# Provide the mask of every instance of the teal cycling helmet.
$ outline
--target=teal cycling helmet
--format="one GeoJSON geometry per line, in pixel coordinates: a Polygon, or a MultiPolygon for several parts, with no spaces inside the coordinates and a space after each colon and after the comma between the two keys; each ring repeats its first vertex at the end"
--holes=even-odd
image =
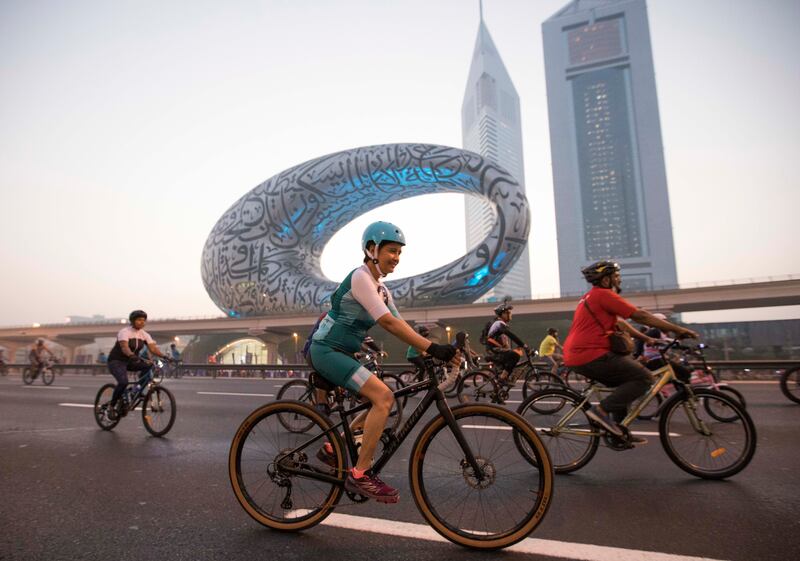
{"type": "Polygon", "coordinates": [[[366,251],[367,245],[371,240],[378,247],[383,242],[394,242],[402,245],[406,245],[405,237],[402,231],[396,226],[390,223],[382,221],[378,221],[371,224],[366,228],[362,236],[362,250],[366,251]]]}

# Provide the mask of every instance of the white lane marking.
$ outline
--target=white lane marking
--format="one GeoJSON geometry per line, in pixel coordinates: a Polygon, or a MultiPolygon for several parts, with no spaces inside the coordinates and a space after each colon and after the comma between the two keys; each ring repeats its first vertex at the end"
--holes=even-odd
{"type": "Polygon", "coordinates": [[[508,431],[513,430],[512,427],[504,426],[492,426],[470,425],[464,425],[460,428],[467,429],[493,430],[501,430],[508,431]]]}
{"type": "Polygon", "coordinates": [[[58,386],[41,386],[27,385],[23,385],[19,387],[37,389],[61,390],[68,390],[72,388],[70,387],[58,386]]]}
{"type": "MultiPolygon", "coordinates": [[[[718,561],[713,559],[640,550],[620,548],[533,538],[528,538],[502,551],[529,554],[586,561],[718,561]]],[[[321,524],[338,528],[376,533],[406,538],[418,539],[446,543],[451,543],[433,530],[430,526],[403,522],[385,520],[337,513],[332,513],[321,524]]]]}
{"type": "Polygon", "coordinates": [[[204,395],[217,395],[240,396],[247,396],[270,397],[274,397],[274,394],[249,393],[224,392],[208,392],[198,391],[197,394],[204,395]]]}
{"type": "MultiPolygon", "coordinates": [[[[93,404],[70,403],[60,403],[57,405],[67,407],[90,408],[94,408],[93,404]]],[[[137,407],[133,410],[137,411],[141,411],[141,407],[137,407]]]]}
{"type": "Polygon", "coordinates": [[[513,400],[508,400],[504,402],[507,404],[519,404],[523,402],[520,399],[519,401],[513,400]]]}
{"type": "Polygon", "coordinates": [[[727,384],[775,384],[775,385],[780,383],[779,381],[757,380],[727,380],[722,382],[722,385],[727,384]]]}

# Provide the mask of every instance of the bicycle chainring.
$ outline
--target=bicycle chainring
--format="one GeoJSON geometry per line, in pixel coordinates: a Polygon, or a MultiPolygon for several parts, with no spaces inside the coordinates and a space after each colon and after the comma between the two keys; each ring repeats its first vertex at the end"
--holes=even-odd
{"type": "Polygon", "coordinates": [[[623,432],[623,437],[618,437],[608,432],[604,432],[603,437],[606,444],[609,448],[615,451],[624,451],[633,448],[633,446],[629,440],[629,431],[625,426],[620,426],[620,428],[623,432]]]}

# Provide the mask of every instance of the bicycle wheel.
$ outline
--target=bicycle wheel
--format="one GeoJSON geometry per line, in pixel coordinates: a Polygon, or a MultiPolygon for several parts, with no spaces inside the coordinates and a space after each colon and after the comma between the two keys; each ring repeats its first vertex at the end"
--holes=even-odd
{"type": "Polygon", "coordinates": [[[474,371],[466,374],[461,378],[458,384],[457,397],[460,403],[467,403],[494,402],[498,393],[498,387],[493,374],[485,371],[474,371]]]}
{"type": "Polygon", "coordinates": [[[494,550],[512,545],[528,536],[543,519],[552,500],[553,486],[553,473],[547,450],[529,425],[516,414],[503,408],[487,404],[471,404],[453,407],[452,414],[485,477],[479,480],[443,416],[438,415],[422,429],[412,449],[409,470],[412,495],[419,510],[428,523],[440,534],[454,543],[475,549],[494,550]],[[535,470],[513,441],[512,435],[517,435],[536,457],[535,470]]]}
{"type": "Polygon", "coordinates": [[[566,370],[563,374],[563,379],[567,387],[579,393],[583,391],[592,382],[588,378],[571,370],[566,370]]]}
{"type": "Polygon", "coordinates": [[[523,400],[534,393],[546,389],[555,389],[565,386],[561,379],[549,372],[542,371],[537,369],[530,369],[525,375],[522,390],[523,400]]]}
{"type": "Polygon", "coordinates": [[[96,395],[94,403],[94,417],[99,427],[104,430],[109,431],[113,429],[119,422],[119,418],[109,419],[108,414],[109,407],[112,395],[117,384],[110,383],[102,386],[96,395]]]}
{"type": "Polygon", "coordinates": [[[800,368],[795,368],[791,369],[787,369],[781,376],[780,381],[780,387],[783,394],[790,400],[796,403],[800,403],[800,368]]]}
{"type": "MultiPolygon", "coordinates": [[[[665,398],[660,393],[656,393],[654,400],[653,398],[638,415],[636,419],[645,420],[650,420],[657,416],[660,408],[665,398]]],[[[638,405],[638,400],[631,405],[632,410],[638,405]]]]}
{"type": "Polygon", "coordinates": [[[345,467],[344,446],[336,430],[331,430],[331,422],[308,405],[291,401],[277,401],[265,405],[252,412],[237,429],[229,453],[229,476],[235,496],[248,515],[261,524],[277,530],[294,531],[310,528],[328,516],[341,497],[344,484],[329,483],[285,471],[288,466],[337,476],[343,480],[345,467]],[[311,426],[304,434],[283,430],[283,423],[279,419],[281,415],[294,417],[303,416],[311,426]],[[333,465],[329,466],[316,458],[316,453],[325,442],[330,442],[333,449],[333,465]],[[315,439],[328,430],[328,435],[315,439]]]}
{"type": "Polygon", "coordinates": [[[46,368],[42,370],[42,380],[45,385],[51,385],[55,379],[55,375],[54,371],[50,368],[46,368]]]}
{"type": "MultiPolygon", "coordinates": [[[[296,379],[285,383],[279,390],[276,396],[276,401],[285,400],[293,400],[302,402],[307,404],[313,406],[315,402],[315,391],[307,380],[303,379],[296,379]]],[[[304,433],[313,425],[303,416],[298,416],[293,413],[280,414],[278,418],[284,428],[289,431],[297,433],[304,433]]]]}
{"type": "Polygon", "coordinates": [[[176,403],[173,394],[167,389],[157,384],[149,390],[145,396],[142,407],[142,419],[146,430],[153,436],[160,437],[167,433],[172,427],[174,423],[176,415],[176,403]]]}
{"type": "MultiPolygon", "coordinates": [[[[517,411],[535,430],[549,451],[553,467],[556,473],[569,473],[584,467],[596,454],[600,441],[598,433],[586,415],[584,410],[578,407],[581,398],[567,389],[546,389],[532,395],[521,404],[517,411]]],[[[529,456],[531,463],[535,461],[534,456],[529,456]]]]}
{"type": "Polygon", "coordinates": [[[25,385],[31,385],[34,380],[33,372],[32,368],[26,366],[23,370],[22,374],[22,378],[25,385]]]}
{"type": "Polygon", "coordinates": [[[664,406],[659,423],[660,439],[666,453],[675,464],[688,473],[706,479],[722,479],[732,476],[746,467],[754,455],[756,447],[756,430],[751,418],[738,402],[723,393],[707,389],[695,389],[691,395],[685,390],[670,398],[664,406]],[[719,421],[709,414],[707,407],[698,407],[700,401],[713,401],[723,402],[709,406],[716,411],[722,408],[735,414],[735,420],[719,421]]]}
{"type": "MultiPolygon", "coordinates": [[[[703,400],[703,405],[709,415],[719,421],[727,422],[737,420],[737,413],[728,408],[727,405],[717,400],[703,400]]],[[[728,386],[717,386],[717,390],[727,395],[732,399],[738,402],[742,409],[746,409],[743,396],[736,390],[728,386]]]]}
{"type": "Polygon", "coordinates": [[[422,380],[416,370],[408,370],[401,372],[400,377],[404,384],[409,385],[422,380]]]}

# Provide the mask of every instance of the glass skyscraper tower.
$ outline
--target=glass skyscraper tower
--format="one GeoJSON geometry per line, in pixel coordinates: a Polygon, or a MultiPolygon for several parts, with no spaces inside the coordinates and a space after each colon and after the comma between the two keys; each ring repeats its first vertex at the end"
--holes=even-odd
{"type": "Polygon", "coordinates": [[[623,288],[634,291],[677,286],[677,282],[669,205],[653,65],[645,0],[575,0],[543,23],[544,48],[558,242],[561,295],[580,293],[587,289],[579,268],[601,259],[614,259],[623,266],[623,288]]]}
{"type": "MultiPolygon", "coordinates": [[[[463,148],[476,153],[510,172],[523,188],[525,183],[523,160],[519,97],[494,43],[484,22],[481,9],[480,22],[462,106],[462,132],[463,148]]],[[[517,299],[531,298],[530,264],[527,244],[525,250],[511,269],[497,285],[483,296],[480,301],[502,300],[506,297],[517,299]]],[[[466,229],[468,250],[484,239],[494,221],[494,212],[490,205],[474,197],[466,196],[466,229]]]]}

